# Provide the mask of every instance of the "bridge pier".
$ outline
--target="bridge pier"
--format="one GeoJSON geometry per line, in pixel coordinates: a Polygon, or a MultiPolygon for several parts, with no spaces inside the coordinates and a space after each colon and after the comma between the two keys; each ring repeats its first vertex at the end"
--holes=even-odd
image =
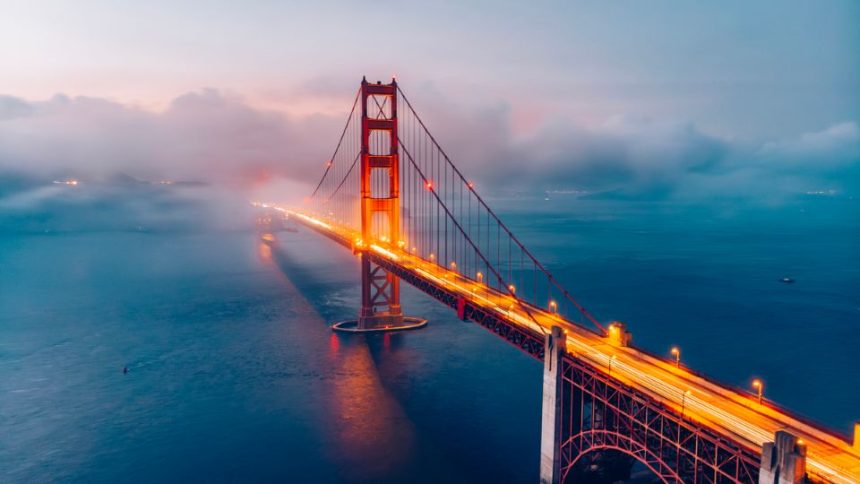
{"type": "Polygon", "coordinates": [[[806,445],[794,435],[784,430],[780,430],[775,433],[774,442],[767,442],[763,444],[760,470],[759,475],[759,484],[799,484],[809,482],[806,476],[806,445]]]}
{"type": "Polygon", "coordinates": [[[550,334],[546,334],[545,343],[543,382],[540,475],[540,484],[558,484],[560,480],[560,454],[562,395],[562,381],[561,358],[565,351],[566,343],[566,335],[559,326],[553,326],[550,334]]]}

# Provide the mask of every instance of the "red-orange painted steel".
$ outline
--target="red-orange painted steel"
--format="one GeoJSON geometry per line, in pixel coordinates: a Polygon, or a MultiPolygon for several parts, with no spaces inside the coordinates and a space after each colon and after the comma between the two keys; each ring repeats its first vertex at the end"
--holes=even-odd
{"type": "MultiPolygon", "coordinates": [[[[381,237],[395,244],[400,236],[400,174],[397,137],[397,86],[394,80],[389,84],[372,84],[363,79],[360,94],[362,112],[361,137],[360,191],[361,197],[361,232],[365,242],[381,237]],[[387,182],[387,190],[385,196],[373,193],[373,171],[382,171],[387,182]],[[371,140],[376,139],[375,150],[380,150],[379,141],[390,140],[385,153],[371,152],[371,140]],[[375,213],[384,214],[385,222],[382,227],[374,227],[375,213]],[[381,104],[379,98],[385,99],[381,104]]],[[[359,328],[394,326],[402,324],[403,320],[400,298],[399,278],[371,261],[366,253],[362,253],[361,260],[362,284],[362,303],[359,319],[359,328]]]]}

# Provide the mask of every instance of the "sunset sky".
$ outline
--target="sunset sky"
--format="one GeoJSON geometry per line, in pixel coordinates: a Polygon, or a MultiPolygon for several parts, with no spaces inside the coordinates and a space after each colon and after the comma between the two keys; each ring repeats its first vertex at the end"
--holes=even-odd
{"type": "MultiPolygon", "coordinates": [[[[103,176],[116,171],[143,177],[249,180],[283,178],[308,183],[330,151],[362,74],[372,80],[396,77],[459,163],[480,173],[494,163],[506,175],[524,158],[530,158],[536,190],[546,188],[549,173],[565,175],[565,184],[595,190],[656,181],[660,192],[680,193],[737,186],[748,192],[775,174],[783,175],[780,190],[789,192],[828,188],[844,191],[856,189],[860,149],[860,4],[852,1],[672,2],[432,2],[365,2],[185,1],[9,1],[5,2],[0,27],[0,176],[103,176]],[[629,176],[619,178],[603,164],[606,159],[629,176]],[[605,150],[607,146],[625,146],[619,153],[605,150]]],[[[655,192],[644,184],[636,193],[655,192]]]]}

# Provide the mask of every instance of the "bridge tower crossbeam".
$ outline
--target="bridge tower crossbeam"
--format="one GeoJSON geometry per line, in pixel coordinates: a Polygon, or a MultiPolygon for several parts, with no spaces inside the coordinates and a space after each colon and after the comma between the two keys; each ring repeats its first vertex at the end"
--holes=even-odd
{"type": "MultiPolygon", "coordinates": [[[[399,237],[400,205],[399,160],[397,147],[397,86],[394,80],[389,84],[370,84],[363,78],[361,86],[361,163],[360,167],[361,231],[363,239],[367,241],[379,238],[384,241],[396,242],[399,237]]],[[[362,301],[358,325],[358,329],[382,328],[389,326],[400,326],[404,323],[400,300],[399,280],[395,275],[372,263],[366,253],[361,253],[362,301]]]]}

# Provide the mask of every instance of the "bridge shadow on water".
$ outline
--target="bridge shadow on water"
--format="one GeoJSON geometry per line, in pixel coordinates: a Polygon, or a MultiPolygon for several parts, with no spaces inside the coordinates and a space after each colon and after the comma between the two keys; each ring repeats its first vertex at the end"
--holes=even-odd
{"type": "MultiPolygon", "coordinates": [[[[452,469],[445,469],[444,458],[437,455],[433,444],[426,441],[413,418],[409,414],[409,405],[403,398],[405,390],[398,385],[415,355],[402,334],[394,333],[341,335],[315,324],[304,329],[294,329],[295,337],[318,347],[318,359],[312,363],[323,367],[327,377],[312,392],[319,403],[317,411],[321,413],[321,424],[326,456],[342,480],[352,482],[451,482],[452,469]]],[[[260,251],[267,264],[284,277],[286,282],[327,325],[334,321],[356,316],[358,308],[358,280],[347,282],[340,274],[351,269],[339,264],[335,278],[307,260],[303,240],[287,240],[260,241],[260,251]],[[295,246],[285,245],[295,241],[295,246]]]]}
{"type": "Polygon", "coordinates": [[[293,258],[289,252],[279,245],[279,238],[271,242],[262,242],[270,248],[272,259],[276,267],[285,277],[289,279],[300,293],[314,308],[318,312],[323,315],[329,310],[322,302],[321,294],[326,290],[332,290],[332,282],[320,277],[318,272],[313,270],[311,266],[293,258]]]}
{"type": "MultiPolygon", "coordinates": [[[[269,245],[273,262],[282,275],[287,278],[302,296],[329,325],[337,321],[357,317],[360,293],[359,289],[358,272],[354,283],[348,282],[333,281],[314,270],[311,265],[297,258],[276,241],[269,245]]],[[[360,335],[342,335],[331,333],[341,346],[352,346],[359,345],[367,347],[374,362],[378,364],[377,371],[384,371],[389,366],[384,364],[405,348],[406,333],[401,332],[384,333],[360,335]]]]}
{"type": "MultiPolygon", "coordinates": [[[[487,469],[487,461],[477,464],[470,459],[487,457],[483,452],[476,452],[469,458],[452,454],[449,439],[469,441],[472,448],[485,444],[486,434],[462,435],[461,431],[472,426],[478,409],[467,403],[437,405],[441,408],[460,409],[456,414],[434,415],[436,405],[416,399],[416,380],[434,377],[439,385],[460,385],[465,374],[450,382],[433,371],[427,373],[420,362],[428,360],[427,351],[439,351],[439,346],[413,336],[448,338],[461,330],[438,320],[439,326],[415,332],[343,335],[320,326],[318,322],[299,331],[296,337],[309,340],[319,346],[319,362],[333,376],[324,380],[316,391],[324,427],[322,432],[328,455],[342,480],[354,482],[446,482],[497,481],[507,475],[503,469],[496,473],[487,469]]],[[[357,316],[359,295],[358,270],[353,279],[348,272],[354,269],[346,256],[338,255],[321,263],[313,260],[320,243],[286,237],[282,240],[260,243],[268,253],[269,263],[302,298],[327,326],[335,321],[357,316]]],[[[588,459],[568,476],[567,482],[596,483],[625,482],[645,483],[654,481],[653,476],[622,456],[605,452],[594,459],[588,459]]],[[[472,389],[464,386],[458,394],[469,400],[474,398],[472,389]]],[[[413,302],[413,309],[424,311],[434,307],[429,301],[427,306],[413,302]]],[[[521,465],[530,466],[526,458],[521,465]]]]}
{"type": "MultiPolygon", "coordinates": [[[[313,269],[312,265],[297,258],[281,246],[276,238],[275,243],[267,244],[271,249],[271,255],[276,267],[294,286],[313,308],[329,324],[346,319],[355,318],[358,314],[360,293],[359,289],[360,283],[357,270],[354,282],[333,281],[313,269]]],[[[368,346],[374,359],[378,361],[386,355],[402,347],[405,337],[403,331],[386,333],[359,335],[338,338],[344,341],[360,341],[368,346]]],[[[347,272],[353,268],[346,268],[347,272]]]]}

